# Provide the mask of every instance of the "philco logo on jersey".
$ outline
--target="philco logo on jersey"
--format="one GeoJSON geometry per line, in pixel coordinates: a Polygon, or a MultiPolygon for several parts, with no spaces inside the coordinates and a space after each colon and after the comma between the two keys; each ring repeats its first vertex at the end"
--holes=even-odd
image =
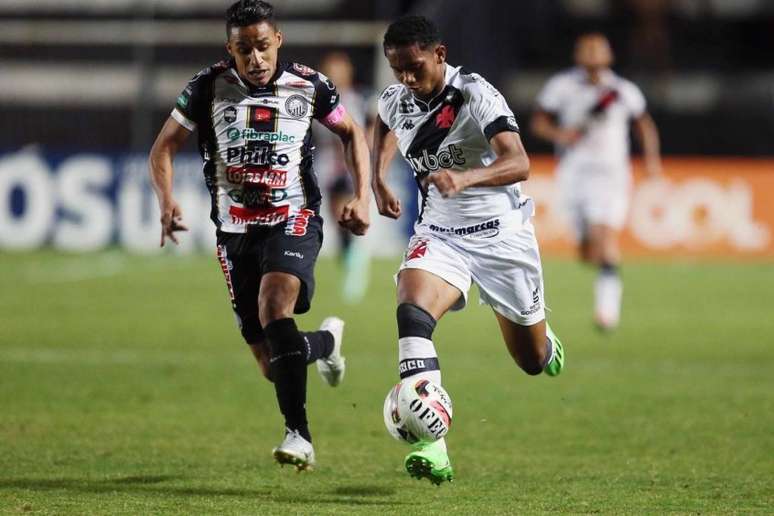
{"type": "Polygon", "coordinates": [[[428,153],[424,148],[421,156],[417,157],[408,156],[408,160],[410,165],[417,174],[423,173],[427,173],[438,170],[442,168],[450,168],[455,165],[462,165],[466,163],[463,150],[452,143],[446,150],[433,154],[428,153]]]}
{"type": "Polygon", "coordinates": [[[227,137],[233,142],[240,138],[249,141],[264,141],[272,143],[280,142],[285,143],[294,143],[296,138],[294,135],[287,135],[281,131],[277,132],[261,132],[251,128],[247,128],[240,130],[237,128],[230,128],[227,132],[227,137]]]}
{"type": "Polygon", "coordinates": [[[283,166],[288,164],[290,160],[288,154],[280,154],[273,151],[270,147],[266,146],[252,150],[245,147],[231,147],[227,148],[227,154],[226,161],[229,163],[244,163],[260,165],[274,165],[278,164],[283,166]]]}

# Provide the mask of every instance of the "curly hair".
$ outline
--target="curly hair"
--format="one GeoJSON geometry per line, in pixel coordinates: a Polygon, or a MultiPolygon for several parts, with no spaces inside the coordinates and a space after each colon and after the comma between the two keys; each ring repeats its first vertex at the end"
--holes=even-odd
{"type": "Polygon", "coordinates": [[[423,50],[442,41],[439,29],[431,20],[422,16],[406,16],[397,20],[390,24],[384,36],[383,45],[385,49],[390,48],[408,46],[416,44],[423,50]]]}

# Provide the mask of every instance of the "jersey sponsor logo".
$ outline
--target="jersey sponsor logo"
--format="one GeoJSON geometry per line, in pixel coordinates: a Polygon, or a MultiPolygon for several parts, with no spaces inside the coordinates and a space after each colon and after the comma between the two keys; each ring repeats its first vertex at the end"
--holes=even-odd
{"type": "Polygon", "coordinates": [[[406,130],[412,130],[415,126],[415,125],[411,120],[407,120],[401,125],[401,129],[406,130]]]}
{"type": "Polygon", "coordinates": [[[266,132],[258,131],[252,128],[246,128],[241,130],[237,128],[230,128],[227,132],[227,136],[231,142],[235,141],[241,137],[243,139],[247,141],[263,141],[273,143],[281,142],[282,143],[294,143],[296,139],[296,135],[289,135],[281,131],[277,132],[266,132]]]}
{"type": "Polygon", "coordinates": [[[226,158],[227,163],[244,163],[260,165],[279,165],[283,166],[288,164],[290,161],[288,154],[281,154],[274,151],[269,146],[265,146],[255,149],[249,149],[246,147],[227,147],[226,158]]]}
{"type": "Polygon", "coordinates": [[[246,166],[230,166],[226,168],[226,177],[229,182],[235,184],[249,183],[262,184],[272,187],[285,187],[287,184],[287,176],[288,172],[283,170],[277,170],[264,167],[246,166]]]}
{"type": "Polygon", "coordinates": [[[312,69],[305,65],[297,63],[293,63],[293,69],[299,73],[304,76],[310,76],[315,74],[316,72],[312,69]]]}
{"type": "Polygon", "coordinates": [[[410,246],[406,253],[406,261],[424,257],[427,251],[428,241],[425,239],[418,239],[410,246]]]}
{"type": "Polygon", "coordinates": [[[230,259],[228,259],[227,254],[226,246],[218,244],[217,247],[217,257],[226,281],[231,302],[235,300],[235,295],[231,275],[231,270],[233,269],[233,265],[230,259]]]}
{"type": "Polygon", "coordinates": [[[229,214],[234,224],[250,224],[273,225],[287,220],[289,212],[289,206],[285,205],[286,206],[276,207],[246,208],[245,207],[231,206],[229,210],[229,214]]]}
{"type": "Polygon", "coordinates": [[[456,113],[452,105],[445,105],[438,113],[435,118],[435,124],[438,128],[445,129],[450,128],[453,124],[456,118],[456,113]]]}
{"type": "Polygon", "coordinates": [[[428,153],[426,149],[423,149],[422,154],[418,157],[408,157],[409,164],[417,174],[427,173],[438,170],[442,168],[450,168],[455,165],[464,165],[466,161],[463,150],[452,143],[446,150],[433,154],[428,153]]]}
{"type": "Polygon", "coordinates": [[[480,238],[491,238],[499,234],[499,228],[501,224],[500,219],[494,219],[481,223],[463,227],[444,227],[433,224],[429,224],[429,229],[432,231],[445,234],[453,234],[457,236],[474,236],[480,238]]]}
{"type": "Polygon", "coordinates": [[[316,213],[312,210],[304,208],[289,218],[285,228],[285,234],[293,236],[302,236],[306,235],[309,222],[316,213]]]}
{"type": "Polygon", "coordinates": [[[263,184],[245,184],[245,188],[229,190],[228,194],[229,198],[247,208],[265,207],[273,204],[275,205],[285,200],[288,196],[285,189],[273,188],[263,184]]]}
{"type": "Polygon", "coordinates": [[[232,123],[236,121],[237,117],[237,112],[236,108],[232,106],[229,106],[224,109],[223,118],[226,123],[232,123]]]}
{"type": "Polygon", "coordinates": [[[291,257],[303,260],[304,256],[304,254],[298,251],[294,251],[286,250],[283,252],[283,256],[291,257]]]}
{"type": "Polygon", "coordinates": [[[253,122],[260,123],[270,121],[272,118],[272,109],[258,107],[253,110],[253,122]]]}
{"type": "Polygon", "coordinates": [[[308,102],[306,98],[300,95],[292,95],[285,101],[285,108],[288,113],[294,118],[299,119],[305,116],[308,111],[308,102]]]}

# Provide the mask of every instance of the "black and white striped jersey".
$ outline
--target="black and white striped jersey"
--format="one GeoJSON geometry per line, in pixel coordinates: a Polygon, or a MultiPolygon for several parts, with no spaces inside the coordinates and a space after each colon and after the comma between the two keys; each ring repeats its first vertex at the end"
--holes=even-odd
{"type": "Polygon", "coordinates": [[[308,67],[297,63],[278,63],[277,70],[269,85],[256,87],[240,78],[233,62],[221,62],[202,71],[193,78],[178,98],[171,117],[191,131],[197,130],[200,152],[204,161],[203,172],[212,200],[211,219],[223,232],[244,233],[249,225],[271,226],[284,223],[290,235],[312,215],[319,212],[320,192],[312,164],[311,124],[313,119],[323,120],[339,107],[339,96],[333,83],[323,75],[308,67]]]}
{"type": "Polygon", "coordinates": [[[498,224],[513,221],[519,226],[524,219],[521,208],[526,202],[517,184],[498,187],[476,187],[467,189],[445,200],[434,186],[424,189],[420,180],[439,169],[458,171],[489,166],[497,157],[490,144],[490,138],[503,131],[520,132],[514,116],[502,95],[481,76],[447,64],[445,74],[446,85],[442,92],[428,102],[415,98],[410,90],[402,84],[396,84],[384,89],[378,101],[378,111],[381,119],[397,137],[399,150],[413,170],[422,196],[418,224],[440,228],[447,232],[461,233],[458,228],[476,227],[480,222],[498,219],[498,224]]]}

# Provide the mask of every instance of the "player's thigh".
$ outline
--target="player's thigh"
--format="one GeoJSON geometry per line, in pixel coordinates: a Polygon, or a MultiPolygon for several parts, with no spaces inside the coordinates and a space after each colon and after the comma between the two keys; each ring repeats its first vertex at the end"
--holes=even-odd
{"type": "Polygon", "coordinates": [[[449,310],[457,310],[464,308],[471,281],[471,276],[467,263],[467,259],[464,254],[441,238],[429,234],[427,235],[414,235],[410,240],[397,276],[398,288],[398,304],[405,303],[415,304],[428,312],[437,320],[449,310]]]}
{"type": "Polygon", "coordinates": [[[239,329],[243,337],[248,344],[257,344],[263,341],[264,337],[258,314],[258,295],[260,276],[259,254],[254,242],[243,234],[223,233],[219,232],[217,236],[217,257],[225,279],[228,293],[239,329]]]}
{"type": "Polygon", "coordinates": [[[474,282],[478,285],[481,303],[491,306],[497,313],[521,326],[532,326],[545,318],[545,309],[543,275],[539,250],[533,227],[528,221],[520,230],[509,235],[500,241],[488,245],[471,248],[471,268],[474,282]]]}
{"type": "Polygon", "coordinates": [[[310,309],[315,287],[314,270],[322,243],[322,220],[318,215],[312,215],[275,228],[266,239],[262,248],[261,265],[262,276],[259,297],[259,304],[261,308],[261,320],[272,320],[306,312],[310,309]]]}

